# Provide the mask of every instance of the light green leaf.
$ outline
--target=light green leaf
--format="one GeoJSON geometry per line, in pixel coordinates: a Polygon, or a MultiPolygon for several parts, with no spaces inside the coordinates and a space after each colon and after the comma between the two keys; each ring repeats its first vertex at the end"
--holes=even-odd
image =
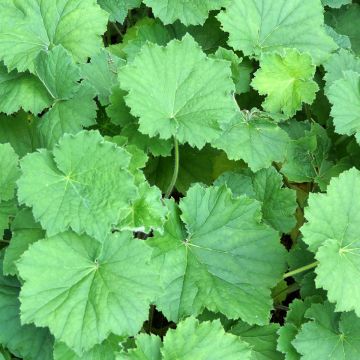
{"type": "Polygon", "coordinates": [[[99,5],[110,14],[110,21],[122,23],[123,23],[128,13],[128,11],[141,5],[141,0],[98,0],[99,5]]]}
{"type": "Polygon", "coordinates": [[[240,50],[247,56],[254,55],[257,57],[266,52],[271,52],[288,48],[295,48],[302,52],[309,52],[317,65],[323,62],[337,46],[333,40],[326,33],[324,28],[323,13],[323,8],[320,0],[291,0],[293,1],[281,0],[274,1],[268,0],[235,0],[230,2],[226,9],[219,14],[218,18],[222,24],[224,31],[229,32],[229,39],[228,43],[236,50],[240,50]]]}
{"type": "Polygon", "coordinates": [[[197,319],[190,317],[183,322],[179,323],[176,330],[169,330],[164,340],[163,347],[161,351],[163,355],[163,360],[171,360],[175,358],[180,360],[195,359],[214,360],[221,359],[225,360],[242,359],[244,360],[251,359],[251,352],[249,346],[237,336],[225,332],[219,320],[199,323],[197,319]]]}
{"type": "Polygon", "coordinates": [[[304,324],[293,342],[292,342],[298,352],[302,355],[301,359],[306,360],[316,360],[321,359],[338,360],[357,359],[360,351],[360,319],[352,312],[339,314],[334,312],[334,307],[327,302],[323,304],[314,304],[306,313],[306,317],[314,320],[304,324]]]}
{"type": "Polygon", "coordinates": [[[142,334],[141,333],[135,338],[136,349],[130,349],[127,353],[123,352],[117,355],[116,360],[161,360],[162,358],[161,352],[160,350],[162,346],[162,342],[160,337],[154,335],[142,334]]]}
{"type": "Polygon", "coordinates": [[[277,340],[277,331],[279,328],[279,324],[271,324],[264,326],[252,326],[240,321],[235,326],[231,328],[231,333],[232,333],[238,336],[244,341],[250,345],[252,351],[250,359],[253,360],[282,360],[283,356],[276,350],[277,340]]]}
{"type": "Polygon", "coordinates": [[[350,38],[346,35],[338,34],[334,29],[334,28],[325,24],[325,29],[328,35],[333,39],[340,49],[351,49],[351,45],[350,38]]]}
{"type": "Polygon", "coordinates": [[[240,113],[233,117],[232,121],[225,126],[223,132],[212,144],[214,146],[225,151],[229,159],[236,160],[242,159],[247,162],[252,171],[257,171],[263,168],[268,168],[273,161],[280,162],[284,160],[287,148],[290,140],[285,131],[280,128],[277,124],[269,119],[260,117],[259,112],[255,112],[248,115],[240,113]]]}
{"type": "Polygon", "coordinates": [[[38,136],[40,137],[42,146],[51,150],[64,134],[76,134],[84,128],[95,124],[97,106],[94,100],[94,91],[89,85],[81,85],[72,99],[63,101],[56,102],[52,107],[37,123],[38,136]]]}
{"type": "Polygon", "coordinates": [[[112,54],[107,50],[103,49],[102,51],[93,57],[89,63],[83,64],[81,68],[82,76],[92,85],[95,90],[101,104],[106,106],[109,102],[109,98],[112,92],[112,88],[118,84],[117,76],[118,72],[118,67],[122,65],[125,61],[112,54]]]}
{"type": "Polygon", "coordinates": [[[162,192],[155,186],[150,186],[146,181],[139,185],[139,196],[132,203],[127,216],[121,221],[120,226],[121,229],[135,231],[141,231],[147,233],[151,231],[152,229],[157,231],[162,232],[165,219],[168,211],[162,202],[162,192]]]}
{"type": "Polygon", "coordinates": [[[337,178],[333,178],[327,189],[327,194],[310,194],[308,201],[309,205],[305,210],[305,216],[308,221],[301,229],[304,236],[303,240],[315,254],[315,258],[320,262],[316,269],[316,285],[327,290],[328,299],[336,304],[336,311],[348,311],[355,310],[356,314],[360,316],[360,287],[354,274],[360,271],[359,251],[360,247],[360,231],[357,225],[360,220],[360,212],[359,203],[354,201],[360,194],[360,171],[354,168],[344,172],[337,178]]]}
{"type": "Polygon", "coordinates": [[[20,289],[20,285],[15,277],[6,277],[2,275],[2,261],[0,265],[0,343],[11,351],[15,356],[29,360],[52,360],[53,342],[53,338],[47,329],[43,328],[38,328],[33,325],[21,325],[19,313],[20,302],[18,298],[20,289]]]}
{"type": "Polygon", "coordinates": [[[35,63],[35,72],[37,76],[46,88],[53,99],[64,100],[71,98],[77,91],[79,86],[80,72],[78,67],[74,63],[68,51],[60,45],[47,52],[43,51],[37,56],[35,63]]]}
{"type": "Polygon", "coordinates": [[[35,114],[39,113],[53,103],[53,99],[39,79],[35,76],[27,72],[25,73],[19,73],[15,70],[9,73],[4,65],[0,62],[0,111],[9,114],[16,112],[22,108],[23,110],[31,112],[35,114]]]}
{"type": "Polygon", "coordinates": [[[251,84],[261,95],[268,95],[262,105],[265,110],[272,113],[282,112],[289,117],[293,116],[302,107],[302,103],[311,104],[315,99],[315,95],[319,88],[313,79],[315,72],[315,66],[313,65],[311,56],[307,54],[302,54],[294,49],[288,49],[279,54],[278,53],[264,54],[260,60],[260,68],[255,74],[255,76],[251,84]]]}
{"type": "Polygon", "coordinates": [[[192,316],[178,324],[176,329],[170,329],[167,333],[162,344],[159,337],[141,334],[137,339],[137,348],[128,351],[128,353],[122,353],[118,355],[117,360],[123,360],[127,359],[132,360],[186,360],[190,359],[203,360],[219,360],[217,359],[230,360],[237,359],[248,360],[252,359],[249,345],[239,337],[225,332],[219,320],[215,320],[211,322],[200,322],[192,316]]]}
{"type": "Polygon", "coordinates": [[[219,9],[230,1],[226,0],[197,0],[193,1],[183,0],[144,0],[144,2],[147,6],[151,7],[153,12],[156,17],[159,17],[164,24],[169,24],[173,23],[177,20],[180,20],[185,25],[202,25],[207,18],[210,11],[219,9]]]}
{"type": "Polygon", "coordinates": [[[130,91],[125,101],[131,109],[132,114],[139,117],[140,131],[153,137],[158,134],[161,138],[166,140],[175,135],[180,143],[186,143],[201,148],[220,134],[220,123],[228,121],[233,115],[235,111],[235,103],[232,96],[234,88],[231,78],[230,64],[224,61],[207,58],[195,41],[190,35],[186,35],[181,41],[173,40],[165,47],[149,43],[143,46],[140,53],[133,62],[119,69],[120,86],[124,89],[130,91]]]}
{"type": "Polygon", "coordinates": [[[331,104],[332,104],[331,115],[333,119],[335,127],[335,131],[340,134],[350,135],[354,135],[360,144],[360,73],[352,71],[343,71],[343,78],[335,81],[329,88],[327,92],[327,95],[331,104]]]}
{"type": "Polygon", "coordinates": [[[19,164],[19,160],[18,156],[15,152],[11,145],[7,143],[8,144],[0,144],[0,202],[10,200],[14,198],[15,193],[15,186],[16,182],[20,175],[19,164]]]}
{"type": "Polygon", "coordinates": [[[279,241],[277,232],[266,226],[261,224],[260,205],[257,201],[244,197],[233,198],[230,191],[225,186],[205,188],[199,185],[195,185],[188,190],[186,197],[181,199],[179,207],[182,213],[181,218],[185,225],[182,224],[177,207],[173,202],[169,203],[170,213],[163,235],[158,234],[147,242],[154,248],[153,261],[159,264],[164,290],[163,294],[157,299],[156,304],[168,319],[175,321],[187,315],[198,314],[205,308],[215,312],[221,312],[230,319],[241,318],[250,324],[267,324],[272,303],[269,291],[280,279],[284,266],[284,251],[279,241]],[[262,252],[257,251],[261,248],[262,252]]]}
{"type": "Polygon", "coordinates": [[[20,257],[28,248],[31,244],[41,239],[45,236],[45,231],[41,227],[39,223],[35,222],[31,210],[26,208],[20,211],[16,216],[12,223],[11,229],[12,231],[12,237],[9,245],[5,251],[3,266],[3,271],[5,275],[17,275],[16,262],[20,257]]]}
{"type": "Polygon", "coordinates": [[[41,240],[31,246],[24,254],[18,263],[18,269],[21,277],[25,282],[20,293],[21,309],[21,318],[23,323],[34,323],[38,326],[48,326],[58,341],[63,342],[80,355],[108,337],[109,333],[131,336],[139,331],[148,314],[148,307],[158,290],[158,276],[149,262],[152,250],[143,242],[133,239],[131,233],[127,232],[112,234],[106,237],[102,244],[86,235],[78,235],[72,232],[66,232],[50,238],[41,240]]]}
{"type": "Polygon", "coordinates": [[[40,2],[36,0],[3,0],[0,5],[0,11],[3,20],[0,25],[0,58],[10,70],[17,69],[21,71],[27,70],[34,71],[34,61],[42,51],[47,51],[55,46],[60,44],[69,51],[76,61],[85,62],[88,57],[98,52],[101,46],[101,35],[105,32],[108,16],[93,0],[69,0],[40,2]]]}
{"type": "Polygon", "coordinates": [[[66,134],[52,152],[42,149],[23,158],[21,162],[22,175],[18,182],[18,193],[19,201],[32,208],[35,219],[46,229],[49,236],[65,230],[70,227],[77,232],[85,232],[101,240],[120,219],[124,209],[128,207],[129,202],[137,197],[137,193],[133,177],[128,170],[130,156],[124,149],[105,141],[97,131],[84,131],[74,135],[66,134]],[[41,191],[42,197],[38,198],[41,191]]]}

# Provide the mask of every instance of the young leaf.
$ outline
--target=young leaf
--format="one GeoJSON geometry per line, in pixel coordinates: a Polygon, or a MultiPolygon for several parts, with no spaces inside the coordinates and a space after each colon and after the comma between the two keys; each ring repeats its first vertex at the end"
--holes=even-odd
{"type": "Polygon", "coordinates": [[[101,243],[86,235],[78,235],[72,232],[66,232],[53,237],[41,240],[31,246],[24,254],[18,263],[18,268],[21,278],[25,281],[20,294],[22,323],[34,323],[38,326],[48,326],[57,339],[65,343],[79,355],[105,340],[111,332],[118,335],[134,336],[140,329],[147,316],[150,302],[158,291],[157,280],[158,276],[149,262],[152,250],[143,242],[133,239],[130,233],[126,232],[111,234],[101,243]]]}
{"type": "Polygon", "coordinates": [[[205,188],[199,185],[195,185],[187,191],[187,196],[180,201],[181,218],[185,225],[183,225],[179,217],[179,210],[173,202],[169,203],[170,214],[163,235],[158,234],[153,238],[148,240],[150,245],[155,249],[153,261],[159,263],[164,290],[161,296],[157,299],[156,304],[168,319],[175,321],[187,315],[198,314],[205,308],[215,312],[221,312],[230,319],[241,318],[250,324],[267,324],[271,307],[270,288],[277,283],[284,268],[284,251],[279,241],[276,231],[260,223],[260,204],[255,200],[244,197],[233,197],[226,186],[205,188]],[[260,254],[258,248],[262,249],[260,254]]]}
{"type": "Polygon", "coordinates": [[[149,43],[144,46],[133,62],[119,69],[120,87],[129,91],[126,101],[127,105],[131,108],[132,114],[139,117],[140,131],[153,137],[158,134],[162,139],[168,139],[175,136],[180,143],[186,143],[201,148],[220,134],[220,123],[229,121],[236,109],[232,94],[234,87],[231,77],[230,63],[224,61],[207,58],[198,45],[190,35],[186,35],[181,41],[173,40],[165,47],[149,43]]]}
{"type": "Polygon", "coordinates": [[[306,52],[310,53],[314,60],[315,64],[319,64],[323,62],[337,46],[334,42],[325,32],[323,18],[323,8],[320,0],[294,0],[290,1],[284,0],[271,1],[265,0],[234,0],[229,3],[225,10],[218,15],[218,18],[222,24],[224,30],[229,33],[229,45],[236,50],[241,50],[246,56],[253,55],[260,57],[263,53],[270,52],[287,48],[295,48],[302,52],[306,52]]]}
{"type": "Polygon", "coordinates": [[[101,42],[101,35],[105,32],[108,15],[92,0],[78,0],[48,1],[42,4],[36,0],[20,0],[15,2],[11,0],[5,0],[0,3],[0,12],[2,16],[2,21],[0,25],[0,58],[10,70],[16,69],[20,71],[30,70],[34,71],[35,60],[42,51],[46,51],[60,44],[69,51],[75,60],[82,62],[100,50],[101,42]]]}
{"type": "Polygon", "coordinates": [[[74,135],[65,135],[52,152],[43,149],[28,155],[21,160],[22,175],[18,182],[19,189],[18,194],[20,202],[25,204],[33,209],[35,220],[39,221],[50,236],[65,230],[70,227],[75,231],[80,233],[85,232],[101,240],[119,220],[128,204],[138,196],[133,177],[128,170],[130,156],[124,149],[105,141],[98,132],[93,131],[89,132],[84,131],[74,135]],[[40,191],[42,195],[40,200],[39,196],[40,191]]]}
{"type": "Polygon", "coordinates": [[[255,76],[251,84],[261,95],[268,95],[262,105],[265,110],[272,113],[282,112],[288,117],[293,116],[302,107],[302,103],[312,104],[315,99],[315,95],[319,88],[313,79],[315,72],[315,67],[312,62],[312,58],[307,54],[302,54],[294,49],[289,49],[279,53],[264,54],[261,58],[260,63],[260,68],[255,74],[255,76]]]}

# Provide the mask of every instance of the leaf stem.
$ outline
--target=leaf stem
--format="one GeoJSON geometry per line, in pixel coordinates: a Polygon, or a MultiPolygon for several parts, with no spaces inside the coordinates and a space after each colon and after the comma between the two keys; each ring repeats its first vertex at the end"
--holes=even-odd
{"type": "Polygon", "coordinates": [[[179,146],[176,137],[174,137],[174,170],[172,178],[169,186],[166,192],[165,196],[166,198],[170,197],[171,194],[174,188],[178,177],[179,169],[179,146]]]}
{"type": "Polygon", "coordinates": [[[4,239],[0,239],[0,243],[1,242],[8,244],[11,242],[9,241],[4,239]]]}
{"type": "Polygon", "coordinates": [[[319,264],[319,261],[316,261],[312,263],[296,269],[286,273],[283,276],[284,279],[300,273],[306,271],[315,267],[319,264]]]}

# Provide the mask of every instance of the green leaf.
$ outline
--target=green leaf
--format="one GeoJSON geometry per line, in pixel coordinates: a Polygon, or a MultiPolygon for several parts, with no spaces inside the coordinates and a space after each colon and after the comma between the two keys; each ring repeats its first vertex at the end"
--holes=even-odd
{"type": "Polygon", "coordinates": [[[159,264],[164,291],[156,302],[157,307],[170,319],[174,321],[187,315],[198,314],[205,308],[215,312],[221,312],[230,319],[239,318],[251,324],[266,324],[269,319],[269,312],[272,305],[270,290],[280,279],[284,266],[284,251],[279,241],[278,234],[270,228],[261,224],[260,205],[257,201],[244,197],[233,198],[230,191],[225,186],[205,188],[200,185],[195,185],[189,189],[185,198],[181,199],[179,207],[182,213],[181,218],[185,225],[180,221],[178,208],[173,202],[169,203],[170,215],[165,225],[164,234],[158,234],[147,242],[154,248],[153,261],[159,264]],[[262,249],[260,254],[258,248],[262,249]]]}
{"type": "MultiPolygon", "coordinates": [[[[179,172],[175,187],[180,193],[185,194],[189,188],[194,183],[199,182],[207,185],[211,185],[218,175],[224,171],[234,169],[240,166],[238,163],[229,161],[224,153],[207,146],[200,150],[194,149],[187,145],[179,146],[179,172]]],[[[174,167],[174,161],[173,157],[159,157],[150,159],[145,170],[145,174],[150,183],[156,185],[165,192],[170,182],[174,167]]]]}
{"type": "Polygon", "coordinates": [[[87,85],[81,85],[74,97],[68,100],[55,102],[52,107],[37,123],[38,136],[40,137],[42,146],[51,150],[64,134],[76,134],[84,128],[95,124],[97,106],[94,100],[94,89],[87,85]]]}
{"type": "Polygon", "coordinates": [[[295,48],[302,52],[309,52],[317,65],[323,62],[337,46],[334,42],[325,32],[323,18],[323,8],[320,0],[293,0],[290,2],[286,0],[278,0],[275,2],[270,2],[266,0],[235,0],[230,2],[226,9],[219,14],[218,18],[222,24],[224,31],[229,32],[229,45],[236,50],[240,50],[247,56],[253,55],[259,58],[263,53],[271,52],[288,48],[295,48]]]}
{"type": "Polygon", "coordinates": [[[327,13],[326,19],[328,24],[334,27],[334,28],[339,34],[346,35],[350,38],[352,49],[356,55],[360,55],[360,31],[358,26],[354,26],[354,24],[357,24],[360,14],[360,6],[358,3],[354,3],[350,5],[339,9],[335,9],[327,13]]]}
{"type": "Polygon", "coordinates": [[[167,209],[162,202],[162,193],[156,186],[150,186],[146,181],[139,185],[139,197],[133,201],[129,210],[129,214],[121,221],[120,226],[121,229],[136,231],[141,231],[147,233],[154,230],[162,232],[163,227],[167,213],[167,209]]]}
{"type": "Polygon", "coordinates": [[[360,351],[359,330],[360,324],[360,320],[353,312],[345,313],[335,313],[333,305],[327,302],[323,304],[314,304],[306,313],[306,317],[313,320],[307,323],[302,326],[301,330],[293,342],[293,344],[298,352],[302,355],[301,359],[308,360],[317,360],[321,358],[325,358],[337,360],[356,359],[360,351]]]}
{"type": "Polygon", "coordinates": [[[252,359],[249,345],[239,337],[225,332],[219,320],[215,320],[211,322],[200,322],[192,316],[178,324],[176,330],[170,329],[165,336],[163,344],[161,344],[160,338],[142,334],[137,339],[137,348],[131,350],[127,353],[120,353],[116,360],[128,359],[135,360],[171,360],[175,359],[179,360],[196,359],[216,360],[219,359],[230,360],[237,359],[248,360],[252,359]]]}
{"type": "Polygon", "coordinates": [[[261,57],[260,64],[260,69],[256,72],[251,84],[261,95],[268,95],[262,105],[265,110],[273,113],[282,112],[289,117],[293,116],[296,112],[302,108],[302,103],[311,104],[315,99],[315,95],[319,88],[313,79],[315,72],[315,66],[313,65],[311,56],[307,54],[302,54],[294,49],[288,49],[279,54],[277,53],[265,54],[261,57]]]}
{"type": "Polygon", "coordinates": [[[344,5],[350,4],[353,1],[351,0],[322,0],[322,2],[324,6],[328,6],[334,8],[339,8],[344,5]]]}
{"type": "Polygon", "coordinates": [[[136,119],[131,115],[130,110],[127,106],[124,98],[127,92],[123,90],[116,86],[112,90],[111,96],[110,94],[109,99],[109,104],[106,108],[106,112],[108,116],[113,124],[121,126],[125,126],[128,124],[136,122],[136,119]]]}
{"type": "Polygon", "coordinates": [[[173,37],[169,30],[159,21],[151,18],[146,17],[141,19],[133,26],[127,30],[122,40],[121,44],[117,45],[121,50],[121,51],[129,62],[133,61],[138,54],[141,50],[142,46],[148,42],[156,44],[165,46],[173,37]]]}
{"type": "Polygon", "coordinates": [[[354,54],[349,51],[342,49],[337,53],[333,54],[324,65],[326,72],[324,78],[326,82],[326,86],[325,90],[327,90],[335,81],[344,78],[344,71],[349,71],[349,70],[360,73],[360,59],[355,56],[354,54]]]}
{"type": "Polygon", "coordinates": [[[18,156],[10,144],[0,144],[0,198],[0,202],[10,200],[14,198],[15,192],[15,184],[20,175],[19,164],[19,160],[18,156]]]}
{"type": "Polygon", "coordinates": [[[146,153],[150,153],[156,156],[167,156],[171,155],[171,153],[173,146],[173,141],[169,140],[160,139],[158,136],[150,138],[148,135],[145,135],[140,132],[136,123],[125,125],[121,131],[121,135],[128,139],[128,143],[136,146],[142,150],[146,153]]]}
{"type": "Polygon", "coordinates": [[[287,148],[290,140],[287,134],[274,122],[269,119],[261,117],[256,111],[247,115],[239,113],[224,127],[223,133],[211,144],[214,146],[225,151],[229,159],[236,160],[242,159],[247,162],[252,171],[257,171],[263,168],[267,168],[271,165],[273,161],[280,162],[284,160],[287,148]]]}
{"type": "Polygon", "coordinates": [[[13,218],[14,218],[18,211],[17,204],[15,200],[16,199],[13,199],[9,201],[4,201],[0,202],[0,233],[2,237],[3,235],[5,230],[9,228],[13,218]]]}
{"type": "Polygon", "coordinates": [[[144,0],[144,3],[151,8],[155,16],[160,18],[161,21],[165,24],[169,24],[173,23],[177,20],[180,20],[185,25],[202,25],[207,18],[210,11],[219,9],[226,4],[229,0],[206,0],[198,1],[176,0],[144,0]]]}
{"type": "Polygon", "coordinates": [[[128,13],[128,11],[141,5],[141,0],[98,0],[99,5],[110,14],[110,21],[114,22],[116,21],[120,23],[123,23],[128,13]]]}
{"type": "Polygon", "coordinates": [[[47,329],[43,328],[38,328],[33,325],[22,325],[20,322],[19,310],[20,304],[18,297],[20,289],[20,285],[16,278],[12,277],[4,277],[2,274],[2,263],[0,266],[1,271],[0,280],[0,343],[10,350],[15,356],[29,360],[52,360],[53,342],[53,338],[47,329]]]}
{"type": "Polygon", "coordinates": [[[355,310],[356,314],[360,316],[360,287],[353,273],[360,271],[359,250],[359,228],[357,224],[359,220],[359,203],[354,201],[360,193],[360,172],[354,168],[344,172],[337,178],[332,179],[327,189],[327,194],[310,194],[308,201],[309,205],[305,210],[305,216],[308,221],[302,228],[303,239],[315,256],[319,263],[315,270],[316,274],[316,285],[326,290],[329,301],[336,303],[336,311],[348,311],[355,310]]]}
{"type": "Polygon", "coordinates": [[[37,114],[52,104],[53,99],[39,79],[35,76],[27,72],[25,73],[18,73],[15,69],[9,73],[4,65],[0,62],[0,111],[9,114],[16,112],[21,109],[37,114]]]}
{"type": "Polygon", "coordinates": [[[319,299],[315,297],[309,297],[304,301],[297,299],[293,300],[289,306],[289,310],[286,315],[285,324],[278,329],[278,337],[277,350],[285,354],[285,360],[300,360],[300,355],[295,348],[292,342],[300,330],[302,325],[309,320],[305,318],[305,314],[312,304],[319,302],[319,299]]]}
{"type": "Polygon", "coordinates": [[[36,0],[3,0],[0,5],[0,12],[4,21],[0,24],[0,58],[10,70],[17,69],[21,71],[27,70],[34,71],[34,61],[42,51],[47,51],[57,45],[61,45],[70,52],[75,61],[85,62],[89,56],[98,52],[101,46],[101,35],[105,32],[108,16],[93,0],[66,0],[42,3],[36,0]]]}
{"type": "Polygon", "coordinates": [[[38,119],[31,115],[27,114],[24,112],[20,112],[14,116],[10,116],[0,115],[0,143],[10,143],[11,145],[19,156],[22,157],[28,153],[32,152],[41,147],[41,143],[37,128],[38,119]]]}
{"type": "Polygon", "coordinates": [[[35,222],[31,210],[26,208],[20,211],[16,216],[12,223],[11,229],[12,231],[12,238],[9,245],[5,251],[3,266],[3,271],[5,275],[17,275],[16,262],[21,256],[28,248],[31,244],[41,239],[45,236],[45,231],[41,227],[39,223],[35,222]]]}
{"type": "Polygon", "coordinates": [[[130,349],[127,353],[123,352],[117,355],[116,360],[162,360],[161,350],[162,344],[161,338],[157,336],[140,333],[135,339],[136,349],[130,349]]]}
{"type": "Polygon", "coordinates": [[[137,193],[133,178],[127,169],[130,161],[130,156],[124,149],[105,141],[97,131],[84,131],[74,135],[66,134],[52,152],[43,149],[28,155],[21,160],[22,175],[18,182],[18,193],[19,201],[32,208],[35,219],[46,229],[49,236],[65,230],[70,227],[77,232],[85,232],[101,240],[120,219],[124,209],[128,207],[129,202],[137,197],[137,193]],[[40,199],[38,193],[42,194],[40,199]]]}
{"type": "Polygon", "coordinates": [[[109,333],[131,336],[138,332],[147,316],[149,304],[158,290],[157,274],[150,263],[151,249],[143,242],[133,239],[131,233],[125,232],[108,235],[101,243],[86,235],[78,235],[72,232],[66,232],[50,238],[41,240],[31,246],[24,254],[18,263],[18,268],[21,278],[25,281],[20,294],[22,323],[34,323],[38,326],[48,326],[56,339],[63,342],[80,355],[108,337],[109,333]]]}
{"type": "Polygon", "coordinates": [[[101,104],[106,106],[109,102],[109,98],[112,92],[112,88],[118,84],[117,73],[118,75],[118,67],[122,65],[125,61],[112,54],[108,51],[104,49],[102,51],[93,57],[90,62],[82,65],[81,70],[83,78],[92,85],[95,90],[101,104]]]}
{"type": "Polygon", "coordinates": [[[231,333],[232,333],[240,337],[240,338],[251,346],[252,352],[250,359],[253,360],[280,360],[284,357],[276,350],[277,340],[277,331],[279,328],[279,324],[271,324],[264,326],[252,326],[240,321],[231,329],[231,333]]]}
{"type": "Polygon", "coordinates": [[[284,233],[288,233],[296,226],[295,211],[297,207],[296,198],[296,191],[282,188],[283,186],[282,176],[272,167],[270,168],[261,170],[254,174],[233,173],[229,172],[225,173],[215,181],[216,186],[224,184],[229,188],[235,196],[246,195],[261,202],[262,215],[264,222],[268,224],[277,230],[284,233]]]}
{"type": "Polygon", "coordinates": [[[35,72],[37,76],[46,88],[53,99],[64,100],[71,98],[77,91],[79,86],[80,72],[78,67],[74,63],[69,52],[59,45],[47,52],[43,51],[39,54],[35,62],[35,72]]]}
{"type": "Polygon", "coordinates": [[[186,35],[181,41],[173,40],[165,47],[149,43],[143,46],[141,52],[132,63],[128,64],[119,70],[120,86],[129,92],[125,102],[131,108],[132,114],[139,117],[140,132],[153,136],[158,135],[163,139],[168,139],[175,136],[180,143],[186,143],[201,148],[220,134],[220,123],[228,121],[235,112],[235,105],[232,95],[234,88],[231,78],[230,64],[224,61],[207,58],[200,48],[190,35],[186,35]]]}
{"type": "Polygon", "coordinates": [[[243,59],[238,57],[232,50],[224,49],[226,48],[219,47],[218,49],[212,57],[229,61],[231,64],[232,78],[235,85],[236,94],[240,94],[249,91],[250,87],[250,76],[253,69],[251,63],[243,59]]]}
{"type": "Polygon", "coordinates": [[[237,358],[246,360],[251,358],[251,352],[249,346],[238,337],[225,332],[221,325],[220,321],[216,320],[212,322],[204,322],[200,323],[192,317],[191,317],[180,323],[179,323],[176,330],[169,330],[164,340],[162,351],[164,360],[170,360],[176,358],[180,360],[193,359],[204,359],[213,360],[218,359],[231,360],[237,358]]]}
{"type": "Polygon", "coordinates": [[[115,353],[118,349],[120,337],[110,335],[107,339],[103,341],[100,345],[96,345],[91,349],[80,356],[63,343],[59,342],[55,342],[54,349],[54,360],[115,360],[115,353]]]}
{"type": "Polygon", "coordinates": [[[331,115],[333,119],[335,127],[335,131],[340,134],[350,135],[354,135],[360,144],[360,73],[352,71],[345,71],[342,78],[336,81],[328,88],[327,95],[331,104],[332,104],[331,115]]]}

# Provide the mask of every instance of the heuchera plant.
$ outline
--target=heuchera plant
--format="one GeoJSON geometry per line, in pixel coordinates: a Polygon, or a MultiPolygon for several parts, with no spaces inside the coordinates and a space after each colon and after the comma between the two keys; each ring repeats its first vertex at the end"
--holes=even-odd
{"type": "Polygon", "coordinates": [[[0,7],[0,249],[0,360],[18,359],[33,360],[221,360],[360,360],[360,151],[360,0],[1,0],[0,7]]]}

